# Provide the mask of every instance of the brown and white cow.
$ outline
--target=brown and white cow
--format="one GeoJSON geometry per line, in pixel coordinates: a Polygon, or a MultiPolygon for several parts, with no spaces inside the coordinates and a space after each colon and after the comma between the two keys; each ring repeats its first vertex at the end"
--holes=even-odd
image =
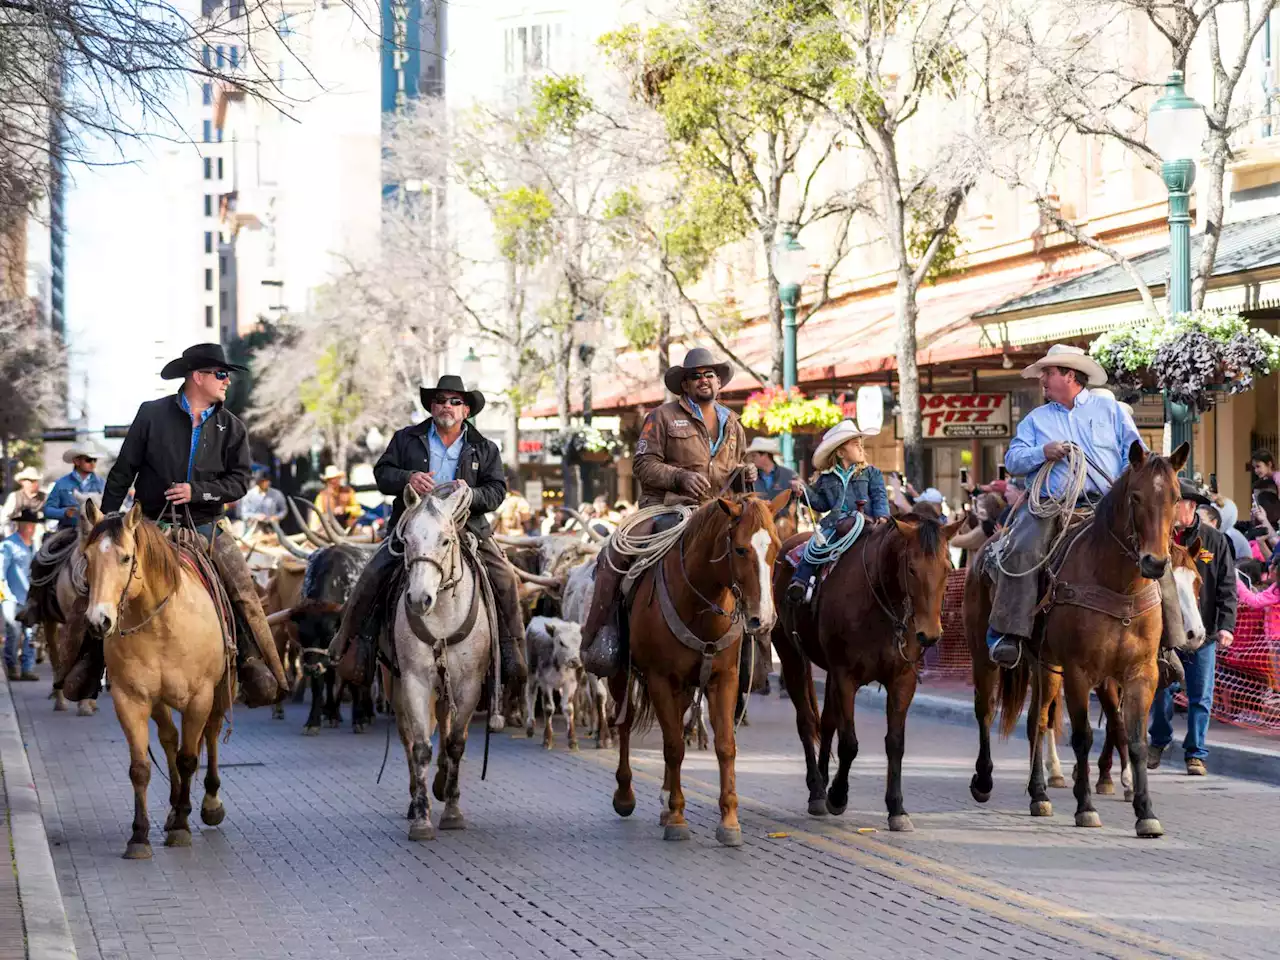
{"type": "Polygon", "coordinates": [[[561,709],[566,719],[569,750],[578,750],[578,743],[575,722],[575,703],[579,686],[586,677],[580,657],[581,629],[579,624],[560,619],[539,616],[532,619],[526,629],[526,649],[529,670],[525,699],[527,737],[534,736],[535,699],[538,693],[542,694],[545,719],[543,745],[547,749],[554,747],[553,718],[555,710],[555,694],[559,695],[561,709]]]}

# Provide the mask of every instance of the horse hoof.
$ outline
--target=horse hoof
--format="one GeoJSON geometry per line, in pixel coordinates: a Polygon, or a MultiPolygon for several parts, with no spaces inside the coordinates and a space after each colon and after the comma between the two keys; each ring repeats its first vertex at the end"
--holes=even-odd
{"type": "Polygon", "coordinates": [[[506,729],[506,721],[503,715],[496,713],[490,716],[488,723],[488,728],[491,733],[499,733],[506,729]]]}
{"type": "Polygon", "coordinates": [[[991,794],[990,790],[982,791],[975,784],[971,782],[970,787],[971,795],[976,802],[981,803],[985,803],[989,801],[991,794]]]}
{"type": "Polygon", "coordinates": [[[1109,796],[1115,795],[1115,787],[1113,781],[1099,781],[1096,785],[1095,791],[1098,795],[1109,796]]]}
{"type": "Polygon", "coordinates": [[[95,712],[94,705],[88,701],[80,701],[77,708],[77,715],[83,717],[93,716],[95,712]]]}
{"type": "Polygon", "coordinates": [[[122,858],[133,860],[147,860],[151,859],[153,854],[151,845],[147,842],[129,842],[122,858]]]}
{"type": "Polygon", "coordinates": [[[1078,827],[1093,828],[1099,828],[1103,825],[1100,816],[1096,811],[1090,810],[1077,812],[1075,816],[1075,824],[1078,827]]]}
{"type": "Polygon", "coordinates": [[[439,824],[439,830],[464,830],[466,825],[462,814],[459,812],[451,815],[447,814],[441,817],[439,824]]]}
{"type": "Polygon", "coordinates": [[[1124,792],[1124,798],[1125,802],[1132,802],[1134,798],[1134,791],[1130,788],[1126,788],[1124,792]]]}
{"type": "Polygon", "coordinates": [[[190,831],[186,829],[176,829],[167,833],[164,844],[167,847],[190,847],[192,844],[192,837],[190,831]]]}
{"type": "Polygon", "coordinates": [[[895,815],[889,817],[889,827],[891,832],[914,832],[914,827],[912,822],[907,814],[895,815]]]}
{"type": "Polygon", "coordinates": [[[685,841],[691,839],[691,832],[687,824],[683,823],[668,823],[664,829],[664,840],[669,841],[685,841]]]}
{"type": "Polygon", "coordinates": [[[553,750],[554,745],[553,741],[544,740],[542,746],[544,750],[549,751],[553,750]]]}
{"type": "Polygon", "coordinates": [[[1164,835],[1164,831],[1158,819],[1154,818],[1146,818],[1138,821],[1136,827],[1136,833],[1139,838],[1157,838],[1164,835]]]}
{"type": "Polygon", "coordinates": [[[363,724],[354,724],[352,730],[353,734],[362,734],[366,732],[366,726],[363,724]]]}
{"type": "Polygon", "coordinates": [[[572,753],[576,753],[580,752],[580,748],[578,742],[574,741],[571,741],[568,746],[568,750],[572,753]]]}
{"type": "Polygon", "coordinates": [[[728,847],[738,847],[743,845],[743,841],[742,832],[740,827],[726,827],[722,825],[718,825],[716,831],[716,839],[722,845],[728,847]]]}
{"type": "Polygon", "coordinates": [[[825,797],[818,797],[809,799],[808,806],[808,812],[810,816],[823,817],[828,816],[827,802],[825,797]]]}
{"type": "Polygon", "coordinates": [[[417,842],[423,842],[435,839],[435,831],[431,823],[427,818],[420,820],[415,820],[410,826],[408,833],[409,840],[417,842]]]}
{"type": "Polygon", "coordinates": [[[624,797],[620,793],[615,793],[613,800],[613,808],[618,815],[624,817],[628,817],[634,812],[636,805],[636,800],[634,796],[624,797]]]}
{"type": "Polygon", "coordinates": [[[1060,789],[1066,788],[1068,785],[1066,779],[1060,775],[1056,775],[1048,778],[1047,785],[1049,788],[1060,789]]]}
{"type": "Polygon", "coordinates": [[[302,733],[303,736],[318,736],[320,732],[320,727],[316,726],[304,726],[302,733]]]}
{"type": "Polygon", "coordinates": [[[1030,812],[1032,817],[1049,817],[1053,815],[1053,809],[1050,801],[1033,801],[1030,806],[1030,812]]]}
{"type": "Polygon", "coordinates": [[[68,708],[66,699],[60,695],[55,700],[53,708],[54,712],[66,712],[68,708]]]}
{"type": "Polygon", "coordinates": [[[168,815],[167,815],[164,827],[165,832],[168,833],[174,829],[177,819],[176,813],[171,809],[168,815]]]}
{"type": "Polygon", "coordinates": [[[203,823],[209,826],[218,826],[224,821],[226,813],[225,807],[220,800],[213,804],[203,803],[201,809],[201,819],[203,823]]]}
{"type": "Polygon", "coordinates": [[[831,799],[829,795],[825,801],[825,807],[828,813],[834,816],[842,816],[847,807],[847,803],[836,805],[831,799]]]}
{"type": "Polygon", "coordinates": [[[663,809],[660,814],[659,825],[665,827],[667,824],[670,817],[671,813],[668,809],[663,809]]]}

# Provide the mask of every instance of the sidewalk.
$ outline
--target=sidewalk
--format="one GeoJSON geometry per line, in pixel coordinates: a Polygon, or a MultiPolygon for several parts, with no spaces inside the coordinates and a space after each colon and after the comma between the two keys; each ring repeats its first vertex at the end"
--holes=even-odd
{"type": "MultiPolygon", "coordinates": [[[[1209,773],[1280,785],[1280,738],[1211,720],[1208,736],[1209,757],[1206,763],[1209,773]]],[[[940,682],[921,682],[909,711],[911,715],[920,715],[950,723],[976,728],[972,688],[963,684],[940,682]]],[[[1174,745],[1165,753],[1165,764],[1182,765],[1181,743],[1186,731],[1186,715],[1174,712],[1174,745]]],[[[859,689],[857,702],[861,706],[883,709],[884,692],[878,685],[859,689]]],[[[824,689],[824,674],[815,667],[815,682],[820,700],[824,689]]],[[[1025,740],[1025,712],[1024,722],[1020,722],[1014,733],[1015,738],[1025,740]]],[[[1096,726],[1100,712],[1095,698],[1090,713],[1096,726]]],[[[779,689],[777,672],[771,674],[772,690],[779,689]]],[[[1095,735],[1094,754],[1098,752],[1100,738],[1095,735]]]]}
{"type": "Polygon", "coordinates": [[[17,715],[8,682],[0,682],[0,758],[5,816],[0,839],[9,853],[7,869],[0,865],[0,960],[74,960],[77,956],[56,878],[38,795],[19,728],[17,715]]]}

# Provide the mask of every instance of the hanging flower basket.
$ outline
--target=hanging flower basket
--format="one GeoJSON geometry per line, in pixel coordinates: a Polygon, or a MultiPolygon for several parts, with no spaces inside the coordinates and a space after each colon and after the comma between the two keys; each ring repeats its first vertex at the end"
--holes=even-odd
{"type": "Polygon", "coordinates": [[[582,462],[595,463],[609,462],[625,453],[626,445],[618,435],[611,431],[604,431],[588,426],[567,433],[554,434],[548,442],[548,449],[553,455],[565,457],[575,457],[582,462]]]}
{"type": "Polygon", "coordinates": [[[1105,368],[1121,399],[1130,400],[1156,387],[1167,392],[1171,400],[1203,412],[1211,408],[1217,393],[1236,394],[1252,388],[1254,380],[1280,367],[1280,339],[1252,326],[1238,315],[1199,311],[1106,332],[1094,341],[1090,353],[1105,368]]]}
{"type": "Polygon", "coordinates": [[[747,398],[741,418],[744,427],[771,435],[786,433],[810,433],[825,430],[840,422],[844,415],[840,406],[825,398],[806,398],[799,388],[770,387],[752,394],[747,398]]]}

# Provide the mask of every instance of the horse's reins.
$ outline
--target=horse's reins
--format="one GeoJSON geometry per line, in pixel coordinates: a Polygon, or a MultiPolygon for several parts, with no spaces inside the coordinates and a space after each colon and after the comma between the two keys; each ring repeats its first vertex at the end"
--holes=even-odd
{"type": "MultiPolygon", "coordinates": [[[[905,649],[907,629],[914,615],[914,608],[910,588],[904,589],[903,609],[901,615],[895,614],[888,603],[883,599],[870,570],[867,557],[871,544],[867,543],[862,552],[862,562],[864,574],[870,593],[882,612],[889,620],[893,627],[896,649],[903,661],[914,667],[919,662],[908,657],[905,649]]],[[[903,583],[913,578],[904,554],[901,561],[899,581],[903,583]]]]}

